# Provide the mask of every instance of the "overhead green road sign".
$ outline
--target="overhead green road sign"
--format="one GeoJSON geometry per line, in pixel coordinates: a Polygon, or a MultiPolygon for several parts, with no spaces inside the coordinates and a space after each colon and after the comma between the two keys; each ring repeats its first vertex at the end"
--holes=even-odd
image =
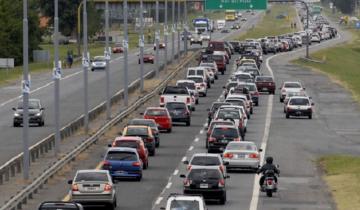
{"type": "Polygon", "coordinates": [[[266,10],[267,8],[267,0],[205,0],[205,9],[208,10],[227,10],[225,9],[234,10],[245,10],[249,9],[256,10],[266,10]]]}

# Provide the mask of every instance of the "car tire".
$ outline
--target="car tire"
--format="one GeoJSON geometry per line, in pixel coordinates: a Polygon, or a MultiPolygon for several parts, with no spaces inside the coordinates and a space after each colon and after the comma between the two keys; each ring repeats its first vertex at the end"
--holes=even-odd
{"type": "Polygon", "coordinates": [[[143,169],[147,169],[148,167],[148,161],[145,165],[144,163],[143,169]]]}
{"type": "Polygon", "coordinates": [[[207,138],[205,142],[205,146],[208,150],[208,143],[207,138]]]}
{"type": "Polygon", "coordinates": [[[282,104],[284,100],[285,99],[280,98],[279,102],[280,101],[282,104]]]}
{"type": "Polygon", "coordinates": [[[199,100],[197,98],[195,101],[195,104],[199,104],[199,100]]]}
{"type": "Polygon", "coordinates": [[[108,204],[106,208],[106,209],[111,210],[115,210],[116,208],[116,204],[112,203],[113,204],[108,204]]]}
{"type": "Polygon", "coordinates": [[[250,109],[250,114],[253,114],[253,108],[250,109]]]}
{"type": "Polygon", "coordinates": [[[216,74],[215,77],[216,81],[218,78],[218,76],[216,74]]]}
{"type": "Polygon", "coordinates": [[[207,88],[211,88],[210,82],[208,83],[207,84],[207,88]]]}
{"type": "Polygon", "coordinates": [[[207,95],[207,93],[203,93],[203,96],[206,97],[207,95]]]}
{"type": "Polygon", "coordinates": [[[224,75],[224,71],[222,71],[221,74],[224,75]]]}
{"type": "Polygon", "coordinates": [[[91,71],[94,71],[93,67],[92,69],[91,67],[91,71]]]}
{"type": "Polygon", "coordinates": [[[226,198],[226,193],[224,193],[224,195],[220,198],[219,202],[222,206],[223,205],[225,204],[227,199],[226,198]]]}
{"type": "Polygon", "coordinates": [[[13,125],[13,127],[19,127],[19,123],[14,122],[13,125]]]}
{"type": "MultiPolygon", "coordinates": [[[[249,119],[251,119],[251,114],[248,114],[247,117],[249,119]]],[[[251,113],[251,112],[250,111],[250,113],[251,113]]]]}
{"type": "Polygon", "coordinates": [[[141,181],[142,177],[142,175],[138,176],[140,177],[136,177],[136,181],[141,181]]]}
{"type": "Polygon", "coordinates": [[[190,126],[191,125],[191,121],[189,120],[186,122],[186,126],[190,126]]]}
{"type": "Polygon", "coordinates": [[[156,141],[156,143],[155,147],[158,148],[159,148],[160,144],[160,138],[157,143],[156,141]]]}
{"type": "Polygon", "coordinates": [[[311,114],[307,117],[310,119],[312,119],[312,114],[311,114]]]}
{"type": "Polygon", "coordinates": [[[140,64],[141,63],[139,59],[138,64],[140,64]]]}
{"type": "Polygon", "coordinates": [[[151,64],[154,64],[154,61],[152,61],[151,64]]]}
{"type": "Polygon", "coordinates": [[[290,116],[287,112],[286,114],[286,118],[289,119],[290,117],[290,116]]]}
{"type": "Polygon", "coordinates": [[[213,85],[215,81],[213,80],[211,82],[213,85]]]}
{"type": "Polygon", "coordinates": [[[194,105],[191,109],[191,111],[195,111],[196,109],[194,105]]]}
{"type": "Polygon", "coordinates": [[[244,133],[248,132],[247,131],[247,127],[244,128],[244,133]]]}
{"type": "Polygon", "coordinates": [[[155,148],[151,151],[149,151],[149,155],[151,156],[155,156],[156,153],[155,148]]]}

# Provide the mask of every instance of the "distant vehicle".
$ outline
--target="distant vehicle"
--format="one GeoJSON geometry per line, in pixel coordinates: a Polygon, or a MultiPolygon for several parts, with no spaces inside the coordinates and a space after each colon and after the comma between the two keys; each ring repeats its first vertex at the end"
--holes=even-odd
{"type": "Polygon", "coordinates": [[[106,60],[104,56],[95,56],[91,63],[91,71],[93,71],[99,69],[105,69],[106,67],[106,60]]]}
{"type": "MultiPolygon", "coordinates": [[[[45,109],[41,104],[39,99],[29,99],[28,108],[29,112],[29,116],[28,116],[30,125],[31,124],[38,124],[38,126],[44,126],[45,122],[45,115],[44,111],[45,109]]],[[[19,101],[17,105],[17,107],[13,107],[12,109],[14,112],[13,122],[13,126],[16,127],[20,126],[23,122],[23,101],[19,101]]]]}
{"type": "Polygon", "coordinates": [[[176,86],[184,87],[188,88],[188,90],[195,101],[194,103],[197,104],[199,103],[199,93],[197,89],[196,88],[196,84],[193,80],[189,80],[187,79],[185,80],[179,80],[176,82],[176,86]]]}
{"type": "Polygon", "coordinates": [[[216,25],[218,30],[222,30],[226,25],[226,20],[217,20],[216,25]]]}
{"type": "Polygon", "coordinates": [[[216,112],[220,106],[225,105],[231,105],[231,103],[221,102],[213,102],[210,108],[207,109],[208,113],[208,125],[210,125],[210,123],[212,120],[216,112]]]}
{"type": "Polygon", "coordinates": [[[47,201],[42,203],[41,203],[38,208],[38,210],[84,210],[83,206],[81,204],[73,202],[54,201],[47,201]]]}
{"type": "Polygon", "coordinates": [[[236,30],[241,28],[242,27],[238,24],[233,24],[231,27],[231,29],[235,29],[236,30]]]}
{"type": "Polygon", "coordinates": [[[242,22],[246,22],[247,20],[248,19],[244,17],[242,18],[241,19],[242,22]]]}
{"type": "Polygon", "coordinates": [[[203,41],[210,41],[211,39],[211,35],[208,33],[202,33],[201,32],[200,37],[203,41]]]}
{"type": "Polygon", "coordinates": [[[222,28],[221,33],[229,33],[231,32],[227,29],[223,29],[222,28]]]}
{"type": "Polygon", "coordinates": [[[153,136],[151,127],[147,126],[139,125],[128,125],[123,129],[122,136],[134,136],[141,137],[145,145],[149,152],[150,156],[154,156],[156,151],[156,144],[154,134],[153,136]]]}
{"type": "Polygon", "coordinates": [[[284,82],[280,88],[279,88],[281,92],[280,95],[280,102],[283,102],[286,95],[287,91],[303,91],[306,89],[304,88],[303,88],[300,82],[292,81],[286,81],[288,82],[284,82]]]}
{"type": "Polygon", "coordinates": [[[201,45],[202,47],[202,43],[203,41],[200,35],[193,35],[190,40],[190,45],[197,44],[201,45]]]}
{"type": "MultiPolygon", "coordinates": [[[[213,128],[217,125],[229,125],[233,126],[235,125],[233,121],[229,120],[225,120],[219,119],[221,120],[212,120],[208,126],[208,129],[206,134],[206,138],[207,140],[208,139],[212,132],[213,128]]],[[[208,148],[208,141],[206,140],[205,143],[205,147],[208,148]]]]}
{"type": "Polygon", "coordinates": [[[183,161],[183,163],[187,165],[187,169],[188,171],[191,170],[192,167],[205,166],[218,166],[225,178],[226,174],[226,165],[223,161],[222,156],[221,158],[220,154],[202,153],[195,153],[197,154],[193,154],[193,155],[189,161],[187,160],[183,161]]]}
{"type": "Polygon", "coordinates": [[[181,38],[183,41],[185,36],[187,40],[190,40],[192,36],[192,33],[188,31],[187,30],[185,35],[185,32],[182,32],[181,34],[181,38]]]}
{"type": "Polygon", "coordinates": [[[143,167],[143,163],[140,158],[135,148],[123,147],[112,147],[107,149],[102,166],[103,170],[108,170],[113,180],[117,179],[126,178],[133,178],[138,181],[142,180],[143,167]]]}
{"type": "Polygon", "coordinates": [[[115,53],[123,53],[124,50],[122,44],[120,43],[115,43],[114,47],[112,48],[112,52],[115,53]]]}
{"type": "MultiPolygon", "coordinates": [[[[155,56],[151,53],[144,53],[143,58],[143,62],[145,63],[149,63],[154,64],[155,56]]],[[[140,58],[139,58],[138,62],[139,64],[141,63],[140,58]]]]}
{"type": "Polygon", "coordinates": [[[211,69],[214,75],[214,79],[218,79],[218,69],[215,61],[210,61],[212,62],[201,62],[199,65],[200,67],[204,66],[202,67],[207,67],[211,69]]]}
{"type": "Polygon", "coordinates": [[[313,108],[314,104],[315,103],[311,102],[310,98],[306,96],[294,96],[290,98],[287,105],[286,114],[286,118],[290,118],[290,116],[308,116],[309,119],[312,119],[313,108]]]}
{"type": "Polygon", "coordinates": [[[183,122],[187,125],[185,126],[190,126],[191,122],[191,113],[186,104],[182,102],[169,102],[165,104],[165,109],[166,107],[169,112],[173,123],[174,122],[183,122]]]}
{"type": "Polygon", "coordinates": [[[201,195],[188,195],[174,194],[170,194],[170,196],[168,198],[166,205],[166,207],[160,209],[169,210],[175,210],[179,209],[184,210],[207,210],[205,201],[201,195]]]}
{"type": "Polygon", "coordinates": [[[200,34],[209,32],[213,32],[213,21],[208,18],[200,17],[193,19],[193,24],[195,31],[195,33],[200,34]]]}
{"type": "MultiPolygon", "coordinates": [[[[160,42],[159,45],[159,49],[165,49],[166,47],[166,46],[164,42],[160,42]]],[[[154,43],[154,48],[152,49],[156,50],[156,43],[154,43]]]]}
{"type": "Polygon", "coordinates": [[[225,10],[225,20],[228,21],[235,21],[236,19],[236,11],[234,10],[225,10]]]}
{"type": "Polygon", "coordinates": [[[198,75],[194,75],[192,76],[188,76],[187,79],[190,80],[194,81],[195,82],[195,86],[198,93],[204,97],[206,97],[207,93],[207,85],[205,80],[203,76],[198,75]]]}
{"type": "MultiPolygon", "coordinates": [[[[307,96],[305,92],[299,91],[287,91],[284,101],[284,113],[286,113],[287,107],[288,102],[291,97],[296,96],[307,96]]],[[[309,98],[311,99],[310,96],[309,98]]]]}
{"type": "Polygon", "coordinates": [[[273,77],[269,76],[257,76],[255,79],[255,83],[257,87],[257,89],[261,92],[269,92],[269,94],[275,94],[276,85],[274,81],[273,77]]]}
{"type": "MultiPolygon", "coordinates": [[[[208,151],[209,153],[214,152],[223,152],[228,143],[234,141],[241,141],[241,136],[240,136],[238,128],[236,126],[226,125],[217,125],[213,128],[212,132],[207,140],[208,142],[208,151]]],[[[239,120],[240,116],[240,115],[235,116],[236,117],[232,116],[230,115],[233,114],[238,111],[235,110],[233,111],[227,111],[223,112],[219,115],[221,115],[224,113],[224,116],[218,116],[220,117],[217,119],[225,119],[223,120],[230,119],[235,120],[235,117],[238,118],[239,120]],[[227,112],[227,114],[225,114],[225,112],[227,112]]]]}
{"type": "Polygon", "coordinates": [[[116,193],[115,186],[113,183],[112,179],[108,170],[99,170],[95,169],[93,170],[79,170],[77,171],[73,180],[69,180],[67,183],[71,185],[71,189],[69,193],[71,201],[85,205],[90,205],[99,204],[104,205],[109,209],[114,210],[117,206],[116,193]]]}
{"type": "Polygon", "coordinates": [[[171,117],[167,109],[162,107],[148,107],[144,113],[143,112],[144,118],[145,119],[154,119],[155,121],[158,125],[159,130],[165,130],[170,133],[172,130],[172,122],[171,117]]]}

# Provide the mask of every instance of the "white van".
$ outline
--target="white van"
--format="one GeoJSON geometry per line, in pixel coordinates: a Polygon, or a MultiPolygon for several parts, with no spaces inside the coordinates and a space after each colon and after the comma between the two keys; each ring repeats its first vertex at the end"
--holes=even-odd
{"type": "Polygon", "coordinates": [[[210,78],[208,74],[208,71],[205,69],[208,68],[203,66],[201,67],[192,67],[188,68],[187,73],[187,77],[196,76],[200,76],[204,77],[205,81],[207,85],[207,88],[210,88],[211,87],[210,82],[210,78]]]}

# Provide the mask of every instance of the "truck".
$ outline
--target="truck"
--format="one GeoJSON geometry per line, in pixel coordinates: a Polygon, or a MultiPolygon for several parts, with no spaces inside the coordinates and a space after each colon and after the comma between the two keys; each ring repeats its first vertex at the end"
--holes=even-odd
{"type": "Polygon", "coordinates": [[[234,10],[226,10],[225,13],[225,20],[228,21],[235,21],[236,19],[236,11],[234,10]]]}
{"type": "Polygon", "coordinates": [[[206,32],[213,32],[213,21],[208,18],[201,17],[193,19],[193,25],[195,29],[195,32],[199,34],[206,32]]]}
{"type": "Polygon", "coordinates": [[[226,22],[226,20],[217,20],[216,25],[218,30],[223,30],[221,29],[225,28],[226,22]]]}

